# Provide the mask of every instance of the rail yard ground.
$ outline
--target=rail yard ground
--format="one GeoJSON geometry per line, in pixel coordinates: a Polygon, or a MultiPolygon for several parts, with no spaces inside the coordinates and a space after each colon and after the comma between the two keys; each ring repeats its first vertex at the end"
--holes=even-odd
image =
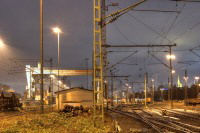
{"type": "Polygon", "coordinates": [[[142,105],[126,105],[120,106],[109,111],[112,118],[116,120],[122,132],[153,132],[179,132],[183,133],[194,132],[200,132],[200,106],[183,106],[183,103],[179,102],[174,102],[174,106],[171,110],[170,104],[166,102],[162,102],[164,103],[159,103],[151,104],[146,108],[142,105]]]}
{"type": "Polygon", "coordinates": [[[164,102],[162,103],[149,104],[147,109],[142,105],[122,105],[108,110],[105,115],[105,122],[104,126],[99,127],[95,127],[93,121],[92,113],[82,113],[76,116],[71,113],[58,113],[58,111],[52,112],[52,108],[48,109],[47,107],[45,113],[41,115],[38,111],[32,111],[24,112],[26,111],[6,112],[1,112],[0,115],[1,122],[0,125],[0,133],[17,133],[15,132],[23,133],[84,133],[111,133],[115,132],[130,133],[130,132],[137,133],[141,133],[162,132],[166,131],[177,132],[200,132],[200,106],[183,106],[182,103],[174,102],[174,108],[170,110],[170,104],[164,102]]]}
{"type": "Polygon", "coordinates": [[[40,114],[36,114],[30,113],[26,115],[14,116],[10,117],[10,116],[1,120],[0,127],[0,132],[3,133],[17,133],[15,132],[24,133],[81,133],[79,132],[88,133],[102,133],[113,132],[112,126],[113,127],[115,127],[111,124],[113,124],[112,120],[108,118],[106,119],[106,123],[104,126],[100,127],[94,127],[94,125],[92,119],[93,119],[91,114],[84,114],[74,117],[72,117],[70,113],[66,113],[50,112],[52,113],[40,114]]]}

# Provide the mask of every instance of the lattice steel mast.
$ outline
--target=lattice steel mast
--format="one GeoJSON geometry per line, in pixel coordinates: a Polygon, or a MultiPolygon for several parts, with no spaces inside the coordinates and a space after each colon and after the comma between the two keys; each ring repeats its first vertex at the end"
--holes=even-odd
{"type": "Polygon", "coordinates": [[[111,15],[106,16],[106,4],[105,0],[94,0],[93,5],[93,11],[94,15],[93,20],[93,46],[93,87],[94,97],[93,101],[94,105],[94,119],[100,119],[104,120],[104,81],[106,77],[107,73],[107,54],[106,47],[102,47],[106,45],[106,25],[115,21],[121,16],[138,5],[146,1],[147,0],[142,0],[142,1],[123,9],[122,9],[110,14],[111,15]],[[110,20],[106,22],[107,17],[108,18],[110,18],[110,20]]]}

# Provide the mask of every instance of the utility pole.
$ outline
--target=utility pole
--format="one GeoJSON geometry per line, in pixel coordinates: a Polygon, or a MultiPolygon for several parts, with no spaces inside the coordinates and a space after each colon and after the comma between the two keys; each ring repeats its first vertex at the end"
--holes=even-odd
{"type": "Polygon", "coordinates": [[[171,82],[170,86],[171,94],[171,108],[173,108],[173,74],[172,69],[173,71],[172,64],[172,53],[171,49],[172,49],[170,45],[169,50],[170,59],[169,57],[170,66],[170,72],[171,82]]]}
{"type": "Polygon", "coordinates": [[[185,74],[184,78],[185,84],[185,100],[189,99],[188,98],[188,93],[187,82],[188,78],[187,74],[187,70],[185,70],[185,74]]]}
{"type": "Polygon", "coordinates": [[[44,49],[43,42],[43,0],[40,0],[40,65],[41,63],[40,70],[40,82],[41,80],[40,87],[40,92],[41,98],[40,96],[41,100],[40,98],[41,110],[42,115],[44,111],[44,110],[43,103],[44,105],[43,96],[44,98],[44,94],[43,91],[44,93],[43,78],[43,61],[44,55],[43,51],[44,53],[43,47],[44,49]]]}
{"type": "Polygon", "coordinates": [[[89,88],[88,85],[88,60],[90,59],[86,58],[85,59],[86,63],[87,75],[87,90],[89,88]]]}
{"type": "Polygon", "coordinates": [[[148,78],[148,73],[145,73],[144,80],[144,86],[145,100],[145,108],[147,108],[147,83],[148,79],[147,76],[148,78]]]}
{"type": "Polygon", "coordinates": [[[170,78],[168,76],[168,102],[170,102],[170,90],[171,92],[170,85],[170,78]]]}
{"type": "Polygon", "coordinates": [[[154,105],[154,94],[155,90],[154,79],[150,80],[152,81],[152,102],[154,105]]]}
{"type": "Polygon", "coordinates": [[[32,85],[32,73],[30,68],[30,85],[29,89],[31,89],[29,91],[30,95],[30,99],[32,102],[33,98],[32,85]]]}
{"type": "Polygon", "coordinates": [[[102,39],[102,35],[103,29],[102,31],[103,26],[102,24],[104,21],[102,13],[102,9],[104,12],[105,4],[105,0],[92,0],[94,1],[93,6],[93,15],[94,13],[93,22],[93,46],[94,44],[93,51],[93,88],[94,96],[93,94],[94,99],[93,100],[94,118],[94,125],[96,126],[98,125],[97,120],[98,122],[100,118],[101,119],[103,123],[104,120],[104,99],[103,95],[104,89],[104,81],[103,68],[103,54],[102,44],[103,46],[102,39]]]}
{"type": "Polygon", "coordinates": [[[197,86],[197,99],[199,96],[199,77],[195,77],[197,78],[197,84],[196,82],[197,86]]]}
{"type": "Polygon", "coordinates": [[[113,102],[114,98],[113,94],[114,90],[114,79],[112,71],[110,71],[111,73],[111,106],[113,106],[113,102]]]}
{"type": "Polygon", "coordinates": [[[51,99],[50,97],[51,101],[50,99],[52,108],[53,111],[53,81],[52,72],[53,62],[53,58],[50,58],[49,62],[50,60],[50,89],[49,94],[51,91],[51,99]]]}

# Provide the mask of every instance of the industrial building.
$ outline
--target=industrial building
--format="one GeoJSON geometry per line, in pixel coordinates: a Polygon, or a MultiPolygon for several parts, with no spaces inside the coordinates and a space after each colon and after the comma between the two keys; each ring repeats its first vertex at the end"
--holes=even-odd
{"type": "Polygon", "coordinates": [[[76,106],[80,106],[82,105],[84,107],[92,107],[93,105],[93,92],[94,91],[90,90],[80,87],[72,87],[74,88],[66,89],[55,92],[56,96],[56,105],[58,108],[58,101],[59,103],[59,109],[63,109],[65,105],[76,106]]]}

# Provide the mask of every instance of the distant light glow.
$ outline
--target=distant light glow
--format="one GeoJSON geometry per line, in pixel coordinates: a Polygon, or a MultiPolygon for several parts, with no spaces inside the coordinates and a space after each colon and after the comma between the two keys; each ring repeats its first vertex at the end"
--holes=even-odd
{"type": "Polygon", "coordinates": [[[154,79],[152,79],[152,82],[154,82],[154,79]]]}
{"type": "Polygon", "coordinates": [[[199,77],[195,77],[196,80],[199,80],[199,77]]]}
{"type": "Polygon", "coordinates": [[[106,79],[104,82],[107,83],[106,79]]]}
{"type": "Polygon", "coordinates": [[[130,85],[129,88],[130,89],[131,89],[130,85]]]}
{"type": "Polygon", "coordinates": [[[51,78],[55,78],[55,75],[50,75],[51,78]]]}
{"type": "Polygon", "coordinates": [[[128,84],[125,85],[128,86],[128,84]]]}
{"type": "Polygon", "coordinates": [[[4,43],[2,39],[0,39],[0,48],[4,47],[5,44],[4,43]]]}
{"type": "Polygon", "coordinates": [[[59,80],[58,83],[62,83],[63,82],[59,80]]]}
{"type": "Polygon", "coordinates": [[[175,72],[175,70],[172,70],[173,75],[175,72]]]}
{"type": "Polygon", "coordinates": [[[57,27],[51,29],[54,31],[52,32],[57,33],[61,33],[61,29],[57,27]]]}
{"type": "Polygon", "coordinates": [[[171,54],[173,55],[166,55],[166,58],[169,59],[175,59],[176,58],[175,55],[171,54]]]}

